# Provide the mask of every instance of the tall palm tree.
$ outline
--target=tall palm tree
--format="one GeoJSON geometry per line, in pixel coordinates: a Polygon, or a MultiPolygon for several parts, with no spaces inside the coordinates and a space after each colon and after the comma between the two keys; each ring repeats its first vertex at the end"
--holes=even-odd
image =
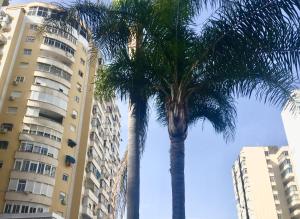
{"type": "Polygon", "coordinates": [[[126,191],[127,195],[126,199],[127,205],[127,219],[139,219],[140,177],[140,158],[144,148],[148,117],[148,99],[152,94],[149,82],[146,78],[147,71],[145,70],[147,65],[146,58],[144,54],[144,42],[146,39],[144,31],[144,26],[151,17],[152,9],[150,1],[144,0],[123,0],[121,1],[115,1],[111,4],[95,3],[88,1],[77,2],[68,6],[58,5],[59,10],[44,22],[45,29],[49,25],[71,32],[73,27],[78,25],[77,21],[81,21],[89,31],[89,37],[95,47],[99,49],[111,62],[107,68],[100,70],[96,83],[96,95],[106,98],[109,98],[116,93],[120,97],[128,100],[128,142],[126,168],[122,168],[123,171],[127,169],[127,175],[119,179],[127,179],[126,183],[118,183],[127,186],[126,190],[122,189],[120,191],[126,191]]]}
{"type": "Polygon", "coordinates": [[[236,110],[234,99],[239,96],[250,97],[254,95],[257,99],[274,104],[281,105],[287,100],[293,100],[290,94],[294,87],[293,69],[299,67],[300,55],[299,51],[300,41],[299,17],[298,12],[300,8],[299,0],[252,0],[226,1],[205,23],[200,30],[195,30],[192,23],[196,13],[186,13],[193,5],[186,7],[186,2],[181,0],[173,0],[173,5],[160,5],[157,16],[163,18],[163,24],[156,28],[149,29],[153,38],[151,47],[152,57],[153,84],[157,90],[157,106],[159,118],[168,128],[170,143],[170,156],[173,210],[173,219],[185,219],[185,194],[184,171],[185,140],[188,134],[188,127],[199,120],[208,120],[218,133],[222,133],[227,141],[234,135],[236,110]],[[166,11],[169,13],[168,20],[158,14],[166,11]]]}

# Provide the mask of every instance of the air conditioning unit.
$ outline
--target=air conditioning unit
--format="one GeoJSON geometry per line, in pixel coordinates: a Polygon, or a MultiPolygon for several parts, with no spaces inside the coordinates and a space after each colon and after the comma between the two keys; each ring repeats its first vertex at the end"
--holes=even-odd
{"type": "Polygon", "coordinates": [[[74,111],[71,116],[72,116],[73,119],[76,119],[77,117],[77,115],[74,111]]]}
{"type": "Polygon", "coordinates": [[[8,129],[3,127],[0,127],[0,133],[3,134],[7,133],[8,131],[8,129]]]}
{"type": "Polygon", "coordinates": [[[62,205],[66,205],[67,203],[66,199],[64,198],[65,199],[61,199],[61,203],[62,205]]]}
{"type": "Polygon", "coordinates": [[[15,99],[15,97],[11,95],[9,98],[10,101],[14,101],[15,99]]]}
{"type": "Polygon", "coordinates": [[[18,81],[14,80],[13,83],[13,85],[17,86],[19,83],[18,81]]]}

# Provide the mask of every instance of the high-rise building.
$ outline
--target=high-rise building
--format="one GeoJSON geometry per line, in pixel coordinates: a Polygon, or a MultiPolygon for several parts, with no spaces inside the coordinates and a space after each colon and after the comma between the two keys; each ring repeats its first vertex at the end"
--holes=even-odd
{"type": "Polygon", "coordinates": [[[300,218],[300,205],[299,186],[295,177],[293,160],[290,156],[289,146],[281,147],[272,146],[268,147],[243,147],[238,158],[234,163],[232,170],[234,189],[237,205],[237,211],[239,219],[295,219],[300,218]]]}
{"type": "Polygon", "coordinates": [[[28,4],[12,5],[0,8],[0,218],[111,218],[113,207],[111,195],[111,189],[114,183],[113,179],[119,160],[118,156],[119,138],[119,112],[114,100],[104,102],[94,99],[94,86],[93,82],[98,66],[98,60],[90,58],[87,37],[87,31],[82,25],[72,24],[73,29],[71,34],[49,26],[44,33],[40,33],[38,28],[46,17],[56,9],[50,4],[33,2],[28,4]]]}
{"type": "Polygon", "coordinates": [[[73,206],[77,206],[77,203],[81,203],[80,209],[74,209],[70,217],[75,219],[77,215],[81,215],[83,219],[88,219],[95,218],[104,219],[113,218],[114,208],[113,195],[112,195],[114,184],[114,177],[117,172],[117,169],[120,162],[119,155],[120,129],[120,114],[118,108],[114,102],[105,102],[94,100],[93,102],[92,115],[89,126],[89,134],[87,143],[88,147],[79,155],[79,159],[85,160],[85,171],[80,171],[77,178],[85,179],[82,181],[78,181],[76,187],[82,187],[82,192],[74,194],[73,202],[74,202],[73,206]]]}
{"type": "Polygon", "coordinates": [[[288,143],[289,146],[295,161],[295,171],[297,175],[299,183],[300,181],[300,131],[299,133],[300,127],[300,90],[295,90],[293,94],[296,100],[296,108],[291,108],[291,107],[287,105],[287,107],[283,110],[281,114],[288,143]]]}

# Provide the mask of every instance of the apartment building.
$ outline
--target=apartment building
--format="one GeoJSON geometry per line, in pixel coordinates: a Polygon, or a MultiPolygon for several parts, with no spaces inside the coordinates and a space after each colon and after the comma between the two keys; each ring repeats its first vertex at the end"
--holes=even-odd
{"type": "Polygon", "coordinates": [[[238,219],[295,219],[300,218],[300,203],[299,188],[294,171],[294,162],[290,154],[291,152],[287,146],[283,147],[270,146],[268,147],[243,147],[238,158],[234,163],[232,169],[232,173],[234,189],[237,205],[238,219]]]}
{"type": "Polygon", "coordinates": [[[38,28],[46,17],[55,11],[55,7],[45,3],[32,2],[28,4],[12,5],[0,8],[0,184],[0,218],[111,218],[113,210],[112,199],[110,193],[114,183],[113,179],[119,160],[118,154],[119,140],[119,112],[114,100],[104,102],[93,98],[94,88],[93,81],[98,65],[98,61],[90,59],[88,51],[87,30],[81,25],[74,25],[71,33],[67,33],[52,27],[47,28],[46,33],[39,33],[38,28]]]}
{"type": "MultiPolygon", "coordinates": [[[[120,129],[120,114],[118,108],[114,102],[93,101],[92,116],[90,123],[87,152],[82,154],[82,159],[85,160],[85,171],[82,171],[84,175],[78,178],[83,178],[82,185],[82,193],[78,194],[76,198],[81,200],[81,206],[79,210],[79,214],[85,219],[96,218],[106,219],[113,218],[114,209],[112,192],[114,184],[114,177],[117,172],[117,169],[120,162],[119,155],[120,129]]],[[[75,218],[78,213],[74,212],[74,216],[71,218],[75,218]]]]}
{"type": "Polygon", "coordinates": [[[299,134],[300,126],[300,90],[295,90],[292,95],[294,95],[294,96],[296,100],[296,108],[292,109],[288,106],[283,110],[281,114],[285,131],[287,138],[288,144],[292,153],[292,155],[295,161],[295,171],[298,178],[298,181],[300,181],[300,132],[299,134]]]}

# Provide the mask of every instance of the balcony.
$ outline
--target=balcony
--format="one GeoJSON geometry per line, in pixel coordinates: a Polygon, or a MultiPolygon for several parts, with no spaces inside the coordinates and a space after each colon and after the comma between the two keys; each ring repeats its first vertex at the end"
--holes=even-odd
{"type": "Polygon", "coordinates": [[[5,36],[4,35],[0,33],[0,46],[6,44],[7,40],[5,36]]]}
{"type": "Polygon", "coordinates": [[[292,181],[294,178],[294,173],[290,172],[285,174],[284,173],[283,177],[282,177],[284,182],[286,183],[292,181]]]}
{"type": "Polygon", "coordinates": [[[33,100],[29,99],[27,102],[27,106],[35,107],[38,108],[42,108],[47,109],[61,115],[61,116],[66,117],[66,110],[63,109],[50,103],[44,102],[37,100],[33,100]]]}
{"type": "Polygon", "coordinates": [[[292,219],[299,219],[300,217],[300,209],[295,209],[295,210],[290,213],[292,214],[290,214],[292,219]]]}
{"type": "Polygon", "coordinates": [[[47,184],[54,186],[55,184],[55,178],[45,175],[38,174],[36,173],[26,172],[22,172],[13,170],[11,173],[10,178],[24,179],[33,180],[31,181],[36,181],[38,179],[39,182],[47,184]]]}
{"type": "MultiPolygon", "coordinates": [[[[23,120],[24,123],[29,124],[33,124],[47,127],[55,130],[61,133],[63,133],[64,129],[62,125],[62,124],[59,123],[47,118],[43,116],[44,117],[29,117],[25,116],[23,120]]],[[[59,113],[58,115],[60,116],[59,113]]],[[[50,115],[49,116],[50,118],[50,115]]]]}
{"type": "Polygon", "coordinates": [[[100,192],[98,191],[99,192],[95,192],[88,188],[86,188],[84,192],[84,195],[90,198],[93,202],[98,203],[98,194],[96,194],[100,192]]]}
{"type": "Polygon", "coordinates": [[[51,46],[43,44],[41,44],[40,48],[41,52],[41,56],[47,58],[53,59],[62,63],[66,64],[67,66],[71,66],[74,62],[75,64],[75,59],[73,55],[58,48],[55,48],[51,46]]]}
{"type": "Polygon", "coordinates": [[[25,192],[16,192],[8,191],[10,192],[6,192],[5,196],[5,200],[14,201],[19,201],[28,202],[30,199],[30,202],[42,204],[47,206],[51,206],[52,202],[51,198],[41,195],[34,194],[25,192]]]}
{"type": "Polygon", "coordinates": [[[15,158],[23,159],[28,160],[39,161],[43,160],[42,161],[53,166],[58,166],[58,160],[54,158],[45,155],[29,152],[25,152],[17,151],[15,154],[15,158]]]}
{"type": "Polygon", "coordinates": [[[62,148],[61,147],[61,142],[58,142],[49,138],[44,138],[46,137],[36,135],[32,135],[28,133],[20,133],[19,138],[19,140],[27,141],[31,141],[40,143],[50,145],[58,149],[62,148]]]}
{"type": "Polygon", "coordinates": [[[66,72],[67,72],[72,75],[73,75],[73,70],[69,67],[71,66],[66,64],[68,63],[63,63],[55,60],[48,56],[41,56],[37,58],[37,62],[40,63],[49,64],[47,65],[55,66],[65,71],[66,72]]]}
{"type": "Polygon", "coordinates": [[[90,179],[95,185],[97,188],[100,188],[100,182],[99,181],[93,173],[94,172],[89,172],[86,174],[86,178],[90,179]]]}
{"type": "Polygon", "coordinates": [[[87,206],[89,205],[83,205],[82,208],[82,219],[96,219],[97,217],[94,211],[87,206]]]}

